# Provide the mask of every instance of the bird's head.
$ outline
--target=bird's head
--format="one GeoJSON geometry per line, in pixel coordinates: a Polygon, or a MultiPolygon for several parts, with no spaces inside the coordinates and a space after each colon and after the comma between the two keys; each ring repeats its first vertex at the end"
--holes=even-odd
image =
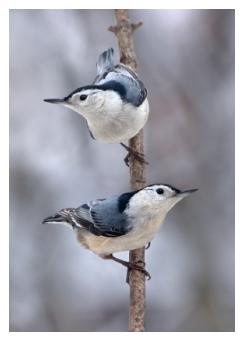
{"type": "Polygon", "coordinates": [[[130,200],[129,207],[131,210],[137,208],[137,210],[146,210],[152,213],[152,211],[157,212],[162,212],[166,213],[176,204],[184,198],[198,190],[199,189],[181,190],[166,184],[154,184],[145,187],[134,194],[130,200]]]}
{"type": "Polygon", "coordinates": [[[57,99],[59,98],[44,99],[44,101],[49,103],[56,104],[60,104],[65,106],[82,115],[87,119],[91,119],[92,117],[97,115],[100,111],[111,112],[120,111],[122,104],[122,100],[125,96],[125,88],[121,84],[111,81],[104,84],[94,85],[87,86],[79,88],[74,91],[67,96],[63,98],[57,99]]]}
{"type": "Polygon", "coordinates": [[[96,112],[103,106],[105,99],[105,92],[97,87],[93,86],[86,86],[88,87],[83,87],[76,90],[67,96],[63,98],[58,99],[58,98],[45,99],[44,101],[49,103],[56,104],[60,104],[71,109],[76,112],[83,115],[84,117],[91,113],[96,112]]]}

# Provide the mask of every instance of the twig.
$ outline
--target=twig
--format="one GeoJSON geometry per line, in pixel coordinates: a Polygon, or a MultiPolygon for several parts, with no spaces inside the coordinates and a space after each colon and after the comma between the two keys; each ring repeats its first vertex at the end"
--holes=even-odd
{"type": "MultiPolygon", "coordinates": [[[[135,30],[142,25],[142,22],[136,23],[131,23],[126,9],[116,9],[115,13],[117,25],[109,27],[109,30],[115,34],[118,40],[120,55],[120,62],[132,68],[136,73],[137,69],[137,62],[134,50],[133,38],[132,35],[135,30]]],[[[145,305],[145,278],[144,274],[136,270],[131,270],[129,275],[130,295],[129,322],[129,331],[144,331],[145,305]]],[[[141,163],[130,154],[129,162],[130,178],[130,186],[133,191],[145,186],[144,170],[145,164],[141,163]]],[[[129,140],[129,146],[139,153],[144,153],[143,140],[143,131],[140,131],[136,136],[129,140]]],[[[129,252],[129,258],[130,262],[145,265],[144,261],[145,259],[145,248],[140,248],[129,252]]]]}

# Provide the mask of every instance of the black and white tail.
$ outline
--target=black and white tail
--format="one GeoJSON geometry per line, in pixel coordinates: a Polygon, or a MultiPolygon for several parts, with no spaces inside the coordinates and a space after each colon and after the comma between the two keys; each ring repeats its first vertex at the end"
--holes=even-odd
{"type": "Polygon", "coordinates": [[[63,209],[59,211],[59,212],[52,216],[50,216],[46,218],[42,221],[43,224],[48,223],[70,223],[69,220],[69,214],[72,209],[63,209]]]}
{"type": "Polygon", "coordinates": [[[113,54],[114,56],[114,52],[113,48],[109,48],[109,49],[103,52],[99,57],[97,63],[97,75],[101,75],[106,72],[113,68],[114,66],[114,59],[113,54]]]}
{"type": "Polygon", "coordinates": [[[57,214],[53,216],[50,216],[46,218],[42,221],[43,224],[48,223],[60,223],[65,222],[65,220],[61,215],[57,214]]]}

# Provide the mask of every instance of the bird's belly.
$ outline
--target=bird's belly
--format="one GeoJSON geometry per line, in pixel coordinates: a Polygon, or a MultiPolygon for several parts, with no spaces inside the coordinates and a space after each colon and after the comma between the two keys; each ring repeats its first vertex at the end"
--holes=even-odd
{"type": "Polygon", "coordinates": [[[101,140],[108,143],[119,143],[129,139],[136,135],[144,126],[148,118],[149,111],[148,110],[148,103],[147,98],[142,105],[138,108],[128,105],[126,105],[125,110],[117,112],[112,112],[108,113],[104,112],[98,114],[95,118],[95,120],[88,120],[88,124],[91,131],[93,135],[96,139],[101,140]]]}
{"type": "Polygon", "coordinates": [[[158,231],[162,222],[162,219],[157,219],[149,222],[146,221],[144,226],[140,222],[136,229],[135,227],[128,233],[119,237],[111,237],[97,236],[85,231],[85,232],[78,231],[78,239],[83,245],[97,254],[102,255],[107,255],[118,252],[130,250],[143,247],[150,242],[158,231]]]}

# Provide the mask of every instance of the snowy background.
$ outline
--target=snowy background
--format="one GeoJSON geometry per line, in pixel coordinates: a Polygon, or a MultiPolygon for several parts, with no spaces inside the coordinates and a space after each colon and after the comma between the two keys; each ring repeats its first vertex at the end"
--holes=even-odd
{"type": "MultiPolygon", "coordinates": [[[[91,139],[84,119],[70,110],[42,102],[44,98],[65,96],[77,87],[88,84],[94,79],[96,58],[104,49],[114,47],[118,59],[117,40],[107,28],[115,22],[113,10],[10,10],[10,271],[10,331],[127,331],[129,288],[125,282],[126,272],[123,267],[110,261],[105,261],[79,246],[72,231],[63,226],[41,226],[42,219],[64,207],[75,207],[88,200],[128,191],[128,170],[123,161],[126,152],[118,145],[108,145],[91,139]]],[[[146,252],[147,268],[153,277],[147,284],[146,331],[234,331],[234,10],[131,10],[130,15],[133,21],[143,20],[144,24],[134,35],[140,77],[148,89],[151,114],[145,129],[145,150],[148,161],[147,183],[164,182],[182,188],[199,187],[200,191],[182,202],[170,212],[161,231],[146,252]]],[[[128,253],[118,253],[120,257],[127,258],[128,253]]]]}

